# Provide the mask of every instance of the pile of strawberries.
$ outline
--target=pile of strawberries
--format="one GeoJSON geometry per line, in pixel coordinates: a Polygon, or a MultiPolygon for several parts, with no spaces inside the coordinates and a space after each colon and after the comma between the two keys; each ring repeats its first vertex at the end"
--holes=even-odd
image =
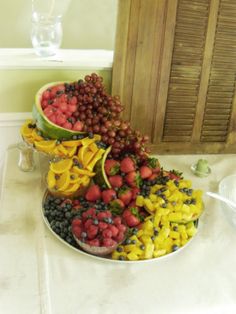
{"type": "Polygon", "coordinates": [[[135,201],[138,194],[142,192],[142,186],[149,179],[150,183],[157,177],[160,172],[160,168],[157,159],[147,159],[144,165],[139,166],[134,156],[126,156],[120,161],[113,159],[107,159],[105,162],[105,173],[111,185],[111,188],[102,189],[99,185],[95,184],[89,187],[84,197],[89,204],[89,209],[82,213],[82,217],[74,219],[72,223],[72,232],[78,239],[92,246],[103,246],[107,247],[112,246],[120,242],[125,238],[126,226],[130,228],[138,228],[148,214],[142,207],[137,206],[135,201]],[[96,210],[97,204],[103,204],[103,210],[96,210]]]}

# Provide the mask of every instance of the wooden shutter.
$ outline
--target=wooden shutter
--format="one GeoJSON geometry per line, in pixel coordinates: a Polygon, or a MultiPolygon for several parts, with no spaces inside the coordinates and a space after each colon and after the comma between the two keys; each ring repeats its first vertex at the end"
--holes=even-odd
{"type": "Polygon", "coordinates": [[[120,0],[118,18],[112,86],[112,94],[119,94],[125,106],[124,118],[131,121],[133,127],[139,129],[150,136],[152,144],[152,151],[160,153],[204,153],[236,152],[236,106],[235,85],[236,63],[236,0],[120,0]]]}

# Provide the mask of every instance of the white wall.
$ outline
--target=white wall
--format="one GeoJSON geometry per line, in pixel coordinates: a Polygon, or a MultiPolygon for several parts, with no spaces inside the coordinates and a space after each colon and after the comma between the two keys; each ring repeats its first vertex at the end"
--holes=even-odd
{"type": "MultiPolygon", "coordinates": [[[[54,0],[57,2],[64,2],[69,5],[63,19],[63,30],[64,34],[63,39],[62,48],[89,49],[108,49],[113,50],[115,34],[117,9],[118,0],[54,0]]],[[[24,48],[30,48],[31,46],[30,36],[31,16],[31,0],[0,0],[0,48],[13,48],[17,47],[24,48]]]]}

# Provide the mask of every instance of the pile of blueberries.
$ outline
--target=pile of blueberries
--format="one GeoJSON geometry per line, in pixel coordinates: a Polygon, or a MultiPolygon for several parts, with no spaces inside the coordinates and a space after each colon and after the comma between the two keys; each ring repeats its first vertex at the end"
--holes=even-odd
{"type": "Polygon", "coordinates": [[[53,231],[58,235],[64,240],[74,247],[78,247],[77,243],[76,242],[73,237],[71,229],[71,224],[72,220],[76,217],[78,213],[77,212],[72,210],[72,205],[70,202],[66,202],[64,198],[59,198],[49,195],[46,199],[43,206],[44,208],[44,214],[48,221],[53,231]]]}

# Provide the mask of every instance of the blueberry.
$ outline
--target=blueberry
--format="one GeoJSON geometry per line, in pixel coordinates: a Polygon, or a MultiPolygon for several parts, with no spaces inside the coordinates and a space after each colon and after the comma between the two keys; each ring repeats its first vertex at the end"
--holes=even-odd
{"type": "Polygon", "coordinates": [[[137,234],[138,230],[137,228],[133,228],[132,230],[132,234],[137,234]]]}
{"type": "Polygon", "coordinates": [[[163,193],[159,190],[157,190],[156,193],[157,196],[159,196],[163,193]]]}
{"type": "Polygon", "coordinates": [[[77,135],[73,135],[72,138],[72,140],[77,140],[77,135]]]}
{"type": "Polygon", "coordinates": [[[173,252],[179,249],[178,245],[174,245],[173,244],[172,249],[173,252]]]}
{"type": "Polygon", "coordinates": [[[152,236],[151,239],[153,242],[155,240],[155,236],[152,236]]]}
{"type": "Polygon", "coordinates": [[[78,136],[77,134],[77,139],[79,140],[84,138],[85,136],[83,134],[79,134],[78,136]]]}
{"type": "Polygon", "coordinates": [[[124,261],[125,259],[125,257],[121,255],[119,256],[119,260],[124,261]]]}
{"type": "Polygon", "coordinates": [[[89,132],[88,135],[89,138],[92,139],[94,138],[94,134],[91,132],[89,132]]]}
{"type": "Polygon", "coordinates": [[[71,208],[72,210],[72,205],[69,203],[67,203],[66,206],[66,208],[70,210],[71,208]]]}
{"type": "Polygon", "coordinates": [[[189,196],[191,196],[193,191],[192,189],[188,189],[187,194],[189,196]]]}
{"type": "Polygon", "coordinates": [[[176,226],[174,226],[173,229],[173,231],[178,231],[178,227],[176,226]]]}
{"type": "Polygon", "coordinates": [[[136,240],[131,240],[131,244],[136,244],[136,240]]]}
{"type": "Polygon", "coordinates": [[[177,188],[179,185],[179,181],[175,180],[174,183],[176,186],[177,188]]]}
{"type": "Polygon", "coordinates": [[[140,247],[141,250],[145,250],[145,245],[143,244],[141,244],[140,247]]]}
{"type": "Polygon", "coordinates": [[[94,219],[93,223],[94,225],[98,225],[99,223],[98,219],[94,219]]]}
{"type": "Polygon", "coordinates": [[[108,219],[107,217],[107,222],[110,224],[114,223],[113,222],[112,218],[110,216],[108,219]]]}
{"type": "Polygon", "coordinates": [[[131,244],[131,240],[130,239],[126,239],[125,244],[128,244],[126,245],[131,244]]]}
{"type": "Polygon", "coordinates": [[[61,232],[60,235],[60,237],[64,239],[65,237],[66,239],[66,234],[63,232],[61,232]]]}
{"type": "Polygon", "coordinates": [[[154,234],[156,237],[159,233],[157,229],[155,227],[154,229],[154,234]]]}
{"type": "Polygon", "coordinates": [[[71,211],[70,213],[69,211],[65,213],[65,217],[69,219],[70,217],[71,219],[72,214],[71,216],[71,211]]]}
{"type": "Polygon", "coordinates": [[[81,235],[82,238],[86,238],[87,237],[87,233],[86,232],[82,232],[81,235]]]}
{"type": "Polygon", "coordinates": [[[66,239],[67,242],[71,244],[73,240],[72,239],[70,236],[67,236],[66,239]]]}
{"type": "Polygon", "coordinates": [[[167,206],[166,202],[165,204],[164,202],[161,206],[162,208],[166,208],[167,206]]]}
{"type": "Polygon", "coordinates": [[[45,210],[49,210],[50,208],[51,207],[47,204],[44,204],[44,208],[45,210]]]}
{"type": "Polygon", "coordinates": [[[116,252],[123,252],[123,248],[119,246],[118,246],[116,250],[118,251],[116,252]]]}

